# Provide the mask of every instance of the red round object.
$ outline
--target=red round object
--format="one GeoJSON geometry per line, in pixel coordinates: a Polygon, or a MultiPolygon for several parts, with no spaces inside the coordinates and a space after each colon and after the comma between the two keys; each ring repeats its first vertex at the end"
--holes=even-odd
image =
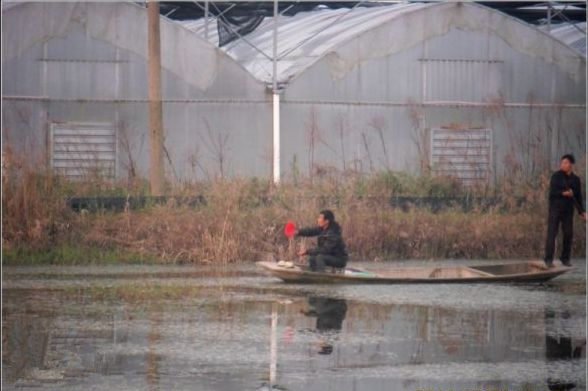
{"type": "Polygon", "coordinates": [[[288,221],[285,226],[284,228],[284,232],[285,236],[291,239],[292,238],[293,238],[296,232],[296,226],[294,222],[290,221],[288,221]]]}

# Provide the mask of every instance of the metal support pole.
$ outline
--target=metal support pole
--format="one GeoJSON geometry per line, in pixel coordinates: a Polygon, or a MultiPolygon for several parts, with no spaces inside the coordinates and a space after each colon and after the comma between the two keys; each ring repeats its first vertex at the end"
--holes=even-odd
{"type": "Polygon", "coordinates": [[[548,28],[548,32],[551,32],[551,24],[552,16],[551,9],[551,4],[549,1],[547,4],[547,18],[548,28]]]}
{"type": "Polygon", "coordinates": [[[273,81],[272,85],[273,99],[273,180],[276,184],[280,182],[280,97],[278,93],[277,80],[277,56],[278,48],[277,44],[278,34],[278,0],[274,0],[274,15],[273,38],[273,81]]]}
{"type": "Polygon", "coordinates": [[[161,98],[161,65],[160,30],[160,7],[158,1],[150,1],[147,6],[148,10],[148,75],[149,109],[150,147],[150,180],[151,194],[155,196],[163,195],[164,187],[163,133],[162,105],[161,98]]]}
{"type": "Polygon", "coordinates": [[[209,4],[208,0],[206,0],[205,3],[205,9],[204,13],[205,23],[205,39],[208,40],[208,31],[209,13],[209,4]]]}

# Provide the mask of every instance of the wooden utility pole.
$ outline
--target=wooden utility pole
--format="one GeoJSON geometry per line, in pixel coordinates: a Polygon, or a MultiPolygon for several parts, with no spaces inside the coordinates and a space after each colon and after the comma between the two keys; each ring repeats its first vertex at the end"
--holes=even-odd
{"type": "Polygon", "coordinates": [[[161,95],[161,66],[160,21],[159,3],[156,1],[148,1],[147,7],[148,11],[148,70],[149,110],[150,150],[150,183],[151,195],[156,196],[163,195],[164,189],[163,130],[162,108],[161,95]]]}

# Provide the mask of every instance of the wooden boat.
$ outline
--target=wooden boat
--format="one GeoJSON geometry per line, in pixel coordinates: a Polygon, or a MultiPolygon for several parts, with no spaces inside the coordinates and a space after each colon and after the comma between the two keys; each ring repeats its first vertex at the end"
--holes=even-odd
{"type": "Polygon", "coordinates": [[[362,269],[346,267],[343,271],[328,270],[324,272],[312,272],[306,266],[298,265],[287,262],[257,262],[258,266],[262,268],[269,274],[289,283],[309,283],[330,284],[371,283],[382,284],[405,283],[481,283],[504,282],[540,282],[549,280],[569,271],[574,268],[558,265],[548,269],[542,261],[526,261],[524,262],[467,266],[454,266],[438,267],[434,266],[416,267],[392,267],[384,269],[362,269]]]}

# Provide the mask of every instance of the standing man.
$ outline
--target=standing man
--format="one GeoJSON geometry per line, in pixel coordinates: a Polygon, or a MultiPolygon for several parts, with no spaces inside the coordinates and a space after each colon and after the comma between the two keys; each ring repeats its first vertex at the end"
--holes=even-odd
{"type": "Polygon", "coordinates": [[[586,220],[586,214],[583,205],[580,178],[573,173],[573,166],[575,163],[574,155],[568,154],[561,157],[560,165],[560,169],[551,176],[549,195],[549,207],[547,237],[545,247],[545,256],[544,261],[547,267],[552,267],[555,247],[555,242],[560,222],[562,226],[563,236],[563,246],[560,259],[563,265],[567,266],[571,266],[570,259],[573,234],[573,213],[575,207],[584,220],[586,220]]]}
{"type": "Polygon", "coordinates": [[[337,268],[343,268],[347,265],[348,256],[343,238],[340,225],[335,221],[335,217],[332,211],[328,210],[321,211],[317,220],[317,227],[299,229],[296,234],[299,236],[308,237],[317,236],[317,247],[312,249],[300,251],[298,254],[300,256],[309,255],[309,265],[311,270],[321,272],[325,271],[325,266],[329,266],[337,268]]]}

